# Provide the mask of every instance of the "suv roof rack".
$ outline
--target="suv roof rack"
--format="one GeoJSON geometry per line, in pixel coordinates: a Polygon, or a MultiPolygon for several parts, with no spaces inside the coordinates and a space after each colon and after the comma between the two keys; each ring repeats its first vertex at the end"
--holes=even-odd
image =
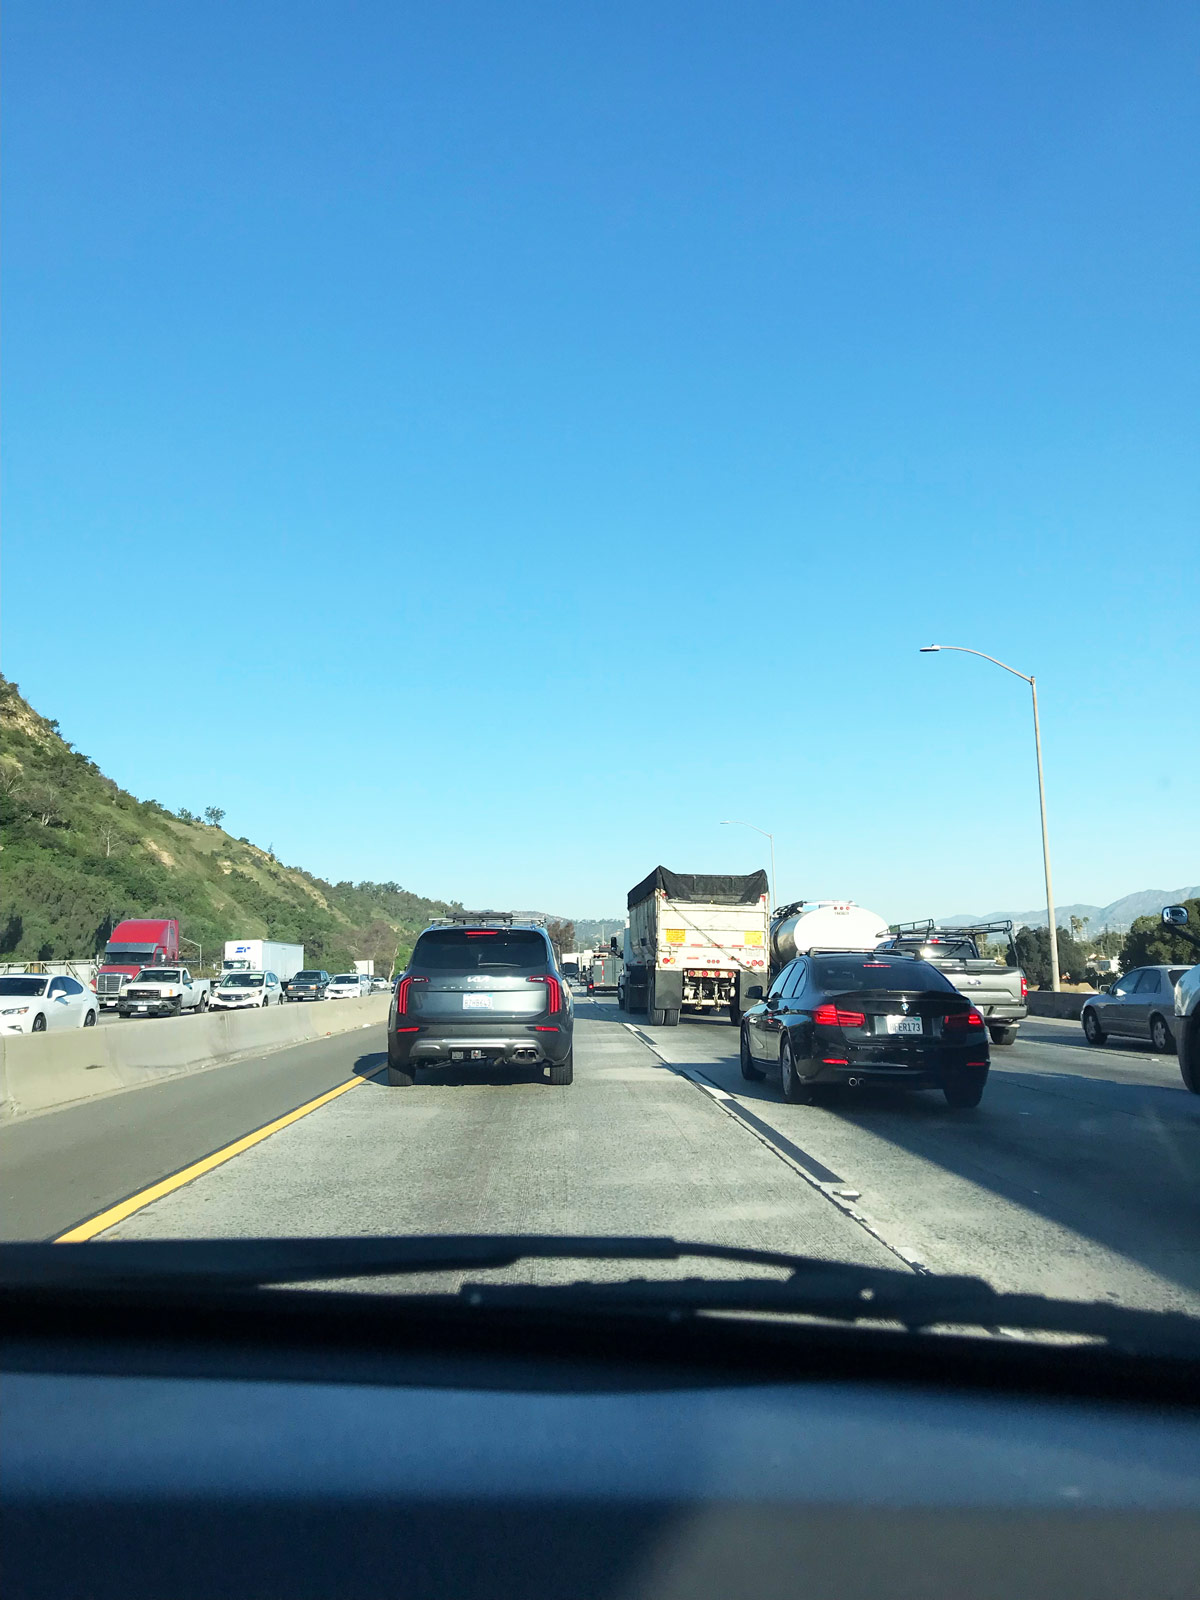
{"type": "Polygon", "coordinates": [[[453,913],[431,919],[429,926],[449,926],[492,923],[502,925],[526,925],[545,926],[545,916],[488,910],[481,911],[465,911],[453,913]]]}

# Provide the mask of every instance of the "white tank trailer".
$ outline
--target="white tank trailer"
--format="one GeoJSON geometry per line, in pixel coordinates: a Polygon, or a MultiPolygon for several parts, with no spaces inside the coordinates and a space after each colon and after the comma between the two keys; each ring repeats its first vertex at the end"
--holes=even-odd
{"type": "Polygon", "coordinates": [[[872,949],[891,932],[883,917],[850,901],[796,901],[781,907],[773,914],[770,932],[771,969],[772,977],[797,956],[813,949],[872,949]]]}

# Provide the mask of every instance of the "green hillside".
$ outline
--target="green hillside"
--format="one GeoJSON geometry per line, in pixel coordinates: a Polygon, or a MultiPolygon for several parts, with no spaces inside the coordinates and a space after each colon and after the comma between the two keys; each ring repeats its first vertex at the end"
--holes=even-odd
{"type": "Polygon", "coordinates": [[[176,816],[154,801],[137,801],[58,735],[57,724],[34,713],[15,685],[0,676],[0,822],[4,848],[0,860],[0,960],[88,958],[100,950],[114,921],[133,916],[178,916],[183,936],[203,946],[205,966],[217,961],[227,938],[266,937],[304,944],[307,962],[336,971],[357,958],[374,958],[377,972],[390,973],[396,953],[405,958],[421,925],[452,907],[408,893],[395,883],[329,883],[298,868],[285,867],[268,852],[184,811],[176,816]]]}

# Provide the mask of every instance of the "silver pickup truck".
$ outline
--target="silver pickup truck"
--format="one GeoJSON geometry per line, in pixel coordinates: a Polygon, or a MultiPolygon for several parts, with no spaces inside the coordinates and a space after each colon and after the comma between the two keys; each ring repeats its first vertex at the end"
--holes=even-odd
{"type": "Polygon", "coordinates": [[[970,999],[983,1016],[993,1044],[1004,1046],[1015,1042],[1020,1021],[1027,1016],[1027,980],[1017,960],[1011,920],[960,928],[940,928],[931,920],[916,923],[891,925],[891,937],[879,943],[879,949],[893,949],[916,955],[936,966],[963,995],[970,999]],[[986,940],[1004,945],[1006,954],[1000,957],[981,955],[979,946],[986,940]]]}
{"type": "Polygon", "coordinates": [[[130,981],[120,993],[118,1008],[120,1017],[160,1015],[175,1016],[189,1010],[199,1013],[208,1009],[212,980],[193,978],[185,967],[156,967],[145,969],[130,981]]]}

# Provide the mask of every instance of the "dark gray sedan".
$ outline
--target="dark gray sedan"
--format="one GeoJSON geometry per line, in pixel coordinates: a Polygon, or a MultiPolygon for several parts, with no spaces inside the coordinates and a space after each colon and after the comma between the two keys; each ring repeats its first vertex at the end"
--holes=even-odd
{"type": "Polygon", "coordinates": [[[1148,1041],[1154,1050],[1163,1053],[1173,1049],[1174,986],[1187,969],[1184,965],[1162,965],[1135,968],[1086,1001],[1081,1012],[1081,1021],[1088,1043],[1101,1045],[1109,1035],[1148,1041]]]}

